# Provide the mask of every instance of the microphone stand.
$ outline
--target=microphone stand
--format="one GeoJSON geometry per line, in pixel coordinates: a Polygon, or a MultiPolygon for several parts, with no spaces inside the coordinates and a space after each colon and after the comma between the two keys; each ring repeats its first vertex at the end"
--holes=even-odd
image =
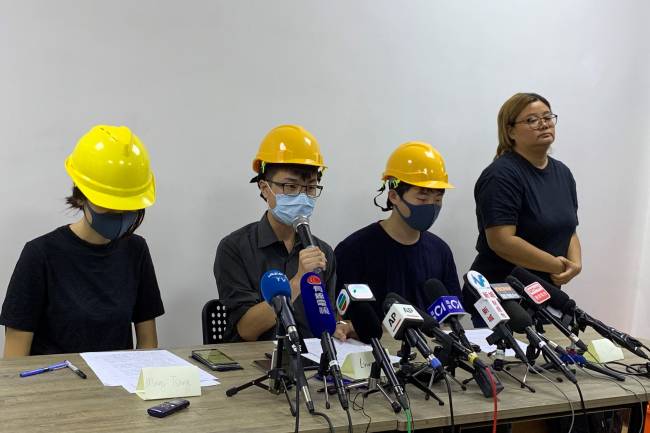
{"type": "MultiPolygon", "coordinates": [[[[466,383],[470,382],[474,378],[461,382],[456,377],[456,369],[460,368],[471,374],[474,374],[474,369],[461,360],[460,359],[460,355],[456,354],[452,345],[448,344],[442,344],[435,347],[433,353],[440,360],[448,374],[449,377],[460,386],[464,392],[467,388],[466,383]]],[[[430,386],[433,384],[430,380],[430,386]]]]}
{"type": "Polygon", "coordinates": [[[431,389],[435,376],[436,378],[437,373],[434,369],[427,365],[417,369],[411,362],[411,346],[405,339],[402,343],[400,351],[400,369],[395,373],[399,381],[405,385],[410,383],[425,393],[425,400],[433,397],[441,407],[444,403],[431,389]],[[428,386],[426,385],[415,377],[427,369],[431,370],[431,379],[428,386]]]}
{"type": "Polygon", "coordinates": [[[276,331],[277,344],[272,354],[271,369],[264,375],[238,386],[233,387],[226,390],[226,394],[229,398],[235,395],[239,392],[252,386],[256,386],[277,395],[283,392],[290,407],[291,416],[297,417],[297,408],[291,400],[288,391],[289,388],[296,383],[295,374],[305,374],[301,372],[292,371],[292,364],[297,364],[294,362],[290,362],[290,358],[301,356],[295,349],[290,342],[285,330],[278,320],[276,331]],[[270,381],[268,385],[263,383],[266,380],[270,381]]]}
{"type": "MultiPolygon", "coordinates": [[[[538,373],[531,362],[525,362],[522,360],[511,361],[509,360],[505,360],[505,353],[506,349],[511,348],[509,343],[496,332],[495,332],[486,338],[487,342],[492,345],[496,345],[497,347],[492,365],[492,368],[497,372],[502,372],[520,384],[520,388],[525,388],[534,393],[536,392],[535,388],[526,383],[526,375],[521,379],[517,377],[509,371],[512,365],[526,365],[527,369],[531,370],[536,373],[538,373]]],[[[488,357],[492,356],[488,353],[488,357]]]]}
{"type": "Polygon", "coordinates": [[[364,387],[368,388],[363,394],[364,398],[373,393],[380,392],[386,399],[395,413],[399,413],[401,411],[401,407],[399,403],[391,398],[384,388],[380,380],[381,374],[381,367],[375,360],[371,365],[371,372],[368,379],[346,385],[346,389],[349,390],[364,387]]]}

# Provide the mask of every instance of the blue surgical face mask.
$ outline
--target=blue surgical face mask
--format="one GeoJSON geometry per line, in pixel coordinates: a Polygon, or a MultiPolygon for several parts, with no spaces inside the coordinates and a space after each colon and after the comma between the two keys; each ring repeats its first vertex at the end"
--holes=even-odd
{"type": "Polygon", "coordinates": [[[127,211],[120,213],[113,213],[109,212],[105,213],[98,213],[93,210],[91,206],[86,206],[86,208],[92,216],[92,222],[89,221],[90,226],[99,234],[103,237],[112,241],[118,239],[130,230],[137,220],[138,216],[138,211],[127,211]]]}
{"type": "Polygon", "coordinates": [[[291,226],[294,220],[299,216],[303,216],[309,218],[312,214],[315,207],[316,198],[308,197],[305,193],[301,193],[295,196],[291,196],[283,194],[275,194],[276,202],[276,206],[271,209],[272,214],[283,224],[291,226]]]}
{"type": "Polygon", "coordinates": [[[394,206],[397,211],[407,224],[413,229],[421,232],[426,231],[431,227],[439,215],[441,209],[441,205],[435,204],[430,204],[414,205],[402,200],[402,202],[410,209],[410,216],[407,218],[402,214],[397,206],[394,206]]]}

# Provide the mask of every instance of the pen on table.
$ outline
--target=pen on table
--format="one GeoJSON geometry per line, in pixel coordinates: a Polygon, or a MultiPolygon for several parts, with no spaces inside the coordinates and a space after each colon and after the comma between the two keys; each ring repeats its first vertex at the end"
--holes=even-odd
{"type": "Polygon", "coordinates": [[[28,377],[34,375],[35,375],[68,367],[68,365],[65,361],[60,363],[41,368],[33,370],[24,371],[20,373],[20,377],[28,377]]]}
{"type": "Polygon", "coordinates": [[[68,368],[69,368],[76,374],[83,379],[86,379],[87,377],[85,373],[80,370],[80,369],[73,365],[70,361],[66,360],[65,363],[66,363],[68,368]]]}

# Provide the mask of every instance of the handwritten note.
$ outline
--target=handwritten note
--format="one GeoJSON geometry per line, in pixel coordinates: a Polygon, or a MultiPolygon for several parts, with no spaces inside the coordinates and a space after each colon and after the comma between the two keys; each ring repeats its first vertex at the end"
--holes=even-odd
{"type": "Polygon", "coordinates": [[[136,390],[136,394],[144,400],[160,399],[178,397],[201,396],[201,389],[199,379],[199,368],[192,366],[174,366],[172,367],[146,367],[141,369],[136,390]]]}

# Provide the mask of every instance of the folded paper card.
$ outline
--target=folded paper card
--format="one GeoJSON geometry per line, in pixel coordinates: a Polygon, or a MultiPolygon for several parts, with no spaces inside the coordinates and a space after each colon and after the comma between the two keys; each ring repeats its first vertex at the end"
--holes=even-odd
{"type": "Polygon", "coordinates": [[[356,352],[347,354],[343,363],[341,366],[341,371],[344,376],[356,380],[368,378],[370,376],[371,366],[375,360],[372,351],[367,351],[365,352],[356,352]]]}
{"type": "Polygon", "coordinates": [[[604,338],[602,339],[592,340],[588,345],[588,351],[584,355],[586,359],[592,362],[603,363],[622,360],[624,359],[624,357],[622,349],[614,345],[610,340],[604,338]]]}
{"type": "Polygon", "coordinates": [[[201,396],[201,390],[199,376],[199,369],[194,366],[169,366],[167,367],[146,367],[141,369],[136,390],[137,395],[144,400],[148,400],[181,397],[201,396]]]}

